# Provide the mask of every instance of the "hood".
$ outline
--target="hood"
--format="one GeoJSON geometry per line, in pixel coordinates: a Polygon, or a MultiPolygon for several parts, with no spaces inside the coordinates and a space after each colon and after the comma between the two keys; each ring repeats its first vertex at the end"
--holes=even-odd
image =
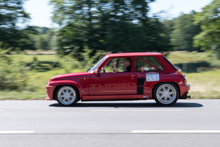
{"type": "Polygon", "coordinates": [[[71,73],[61,74],[58,76],[71,76],[84,75],[91,74],[87,72],[78,72],[76,73],[71,73]]]}
{"type": "Polygon", "coordinates": [[[77,73],[71,73],[61,74],[57,76],[52,77],[53,81],[54,80],[62,78],[70,77],[77,76],[88,75],[91,73],[87,72],[79,72],[77,73]]]}

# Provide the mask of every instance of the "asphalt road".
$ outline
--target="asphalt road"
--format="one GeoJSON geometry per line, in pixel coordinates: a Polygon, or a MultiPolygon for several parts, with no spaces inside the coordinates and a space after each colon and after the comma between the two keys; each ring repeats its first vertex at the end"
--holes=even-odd
{"type": "Polygon", "coordinates": [[[72,146],[76,147],[85,146],[99,146],[103,147],[114,146],[118,147],[139,146],[184,146],[203,146],[220,147],[220,100],[179,100],[174,106],[166,107],[157,106],[153,100],[143,101],[122,101],[88,102],[79,102],[76,106],[66,107],[61,106],[55,101],[41,101],[37,100],[15,101],[0,101],[0,147],[25,147],[72,146]]]}

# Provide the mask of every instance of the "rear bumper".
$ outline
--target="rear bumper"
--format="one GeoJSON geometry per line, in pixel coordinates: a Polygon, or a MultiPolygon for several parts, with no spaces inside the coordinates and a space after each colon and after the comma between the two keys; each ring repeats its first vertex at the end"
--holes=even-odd
{"type": "Polygon", "coordinates": [[[185,98],[190,98],[190,96],[187,96],[188,92],[190,89],[190,84],[186,84],[185,86],[179,86],[180,88],[180,98],[184,99],[185,98]]]}
{"type": "Polygon", "coordinates": [[[44,100],[53,100],[53,92],[55,88],[54,86],[46,86],[46,88],[47,98],[44,100]]]}

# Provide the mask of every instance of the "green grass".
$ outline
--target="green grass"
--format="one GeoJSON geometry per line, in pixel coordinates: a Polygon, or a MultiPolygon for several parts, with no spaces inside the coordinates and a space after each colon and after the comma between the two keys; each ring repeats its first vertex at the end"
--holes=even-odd
{"type": "Polygon", "coordinates": [[[36,58],[40,61],[51,61],[58,60],[58,57],[55,55],[10,55],[10,57],[11,57],[15,60],[17,60],[22,61],[27,63],[33,61],[33,58],[36,57],[38,57],[36,58]]]}
{"type": "MultiPolygon", "coordinates": [[[[56,76],[63,73],[66,73],[64,69],[55,69],[45,72],[40,72],[32,71],[28,73],[28,77],[29,77],[28,83],[27,90],[19,92],[20,91],[0,91],[0,100],[13,99],[18,99],[23,100],[32,99],[36,100],[37,99],[45,99],[46,97],[46,91],[45,87],[48,83],[49,79],[54,76],[56,76]]],[[[76,70],[72,70],[72,72],[79,72],[84,70],[77,69],[76,70]]]]}
{"type": "Polygon", "coordinates": [[[173,64],[182,63],[191,63],[195,62],[208,61],[206,62],[210,61],[214,61],[215,59],[214,57],[209,54],[205,52],[200,53],[196,52],[192,52],[180,51],[173,51],[175,52],[171,52],[167,57],[173,64]]]}
{"type": "Polygon", "coordinates": [[[220,70],[212,70],[214,71],[209,71],[198,73],[194,73],[186,74],[187,84],[188,82],[191,86],[191,87],[189,94],[193,97],[191,98],[204,98],[208,99],[213,98],[211,99],[220,98],[220,70]]]}
{"type": "Polygon", "coordinates": [[[173,64],[177,64],[181,65],[182,64],[195,65],[191,67],[197,68],[195,67],[205,67],[210,69],[211,68],[220,68],[220,60],[218,60],[215,58],[217,57],[212,54],[205,52],[199,53],[194,51],[194,52],[179,51],[176,51],[172,52],[166,56],[173,64]]]}
{"type": "Polygon", "coordinates": [[[183,71],[186,75],[187,82],[191,85],[191,88],[189,94],[193,98],[197,99],[198,98],[204,98],[208,99],[213,98],[220,98],[220,69],[219,71],[220,64],[220,60],[216,60],[214,56],[206,52],[204,52],[200,53],[196,52],[174,51],[176,52],[172,52],[166,57],[175,65],[181,66],[183,64],[187,64],[189,69],[191,64],[191,69],[192,68],[194,68],[194,70],[190,70],[194,72],[189,72],[183,71]],[[199,73],[195,72],[198,70],[196,68],[202,68],[202,72],[199,73]],[[193,67],[192,65],[193,63],[194,65],[193,67]]]}
{"type": "MultiPolygon", "coordinates": [[[[26,90],[20,92],[18,91],[0,91],[0,99],[19,99],[23,100],[30,99],[45,99],[46,97],[45,87],[51,77],[64,73],[71,72],[77,72],[86,71],[86,69],[71,69],[69,65],[64,68],[60,67],[54,68],[51,70],[40,72],[36,70],[29,71],[28,74],[29,79],[27,85],[28,83],[26,90]]],[[[215,99],[220,98],[220,68],[210,68],[209,71],[203,71],[199,73],[186,73],[186,78],[191,86],[190,94],[193,99],[203,98],[210,99],[215,99]]],[[[204,61],[211,63],[220,64],[220,61],[215,60],[214,58],[207,53],[198,53],[194,52],[190,53],[186,52],[171,52],[167,57],[173,64],[201,62],[204,61]]],[[[32,62],[34,57],[37,57],[38,61],[58,61],[63,60],[59,58],[55,55],[10,55],[15,60],[16,60],[28,63],[32,62]]]]}

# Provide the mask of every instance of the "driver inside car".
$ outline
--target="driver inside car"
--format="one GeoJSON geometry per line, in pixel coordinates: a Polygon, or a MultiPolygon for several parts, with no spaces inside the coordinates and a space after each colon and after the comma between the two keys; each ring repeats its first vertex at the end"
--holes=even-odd
{"type": "MultiPolygon", "coordinates": [[[[124,62],[124,66],[125,68],[124,72],[130,72],[131,70],[131,58],[125,58],[124,62]]],[[[119,72],[116,66],[117,64],[116,60],[114,63],[113,61],[113,66],[115,74],[117,72],[119,72]]]]}

